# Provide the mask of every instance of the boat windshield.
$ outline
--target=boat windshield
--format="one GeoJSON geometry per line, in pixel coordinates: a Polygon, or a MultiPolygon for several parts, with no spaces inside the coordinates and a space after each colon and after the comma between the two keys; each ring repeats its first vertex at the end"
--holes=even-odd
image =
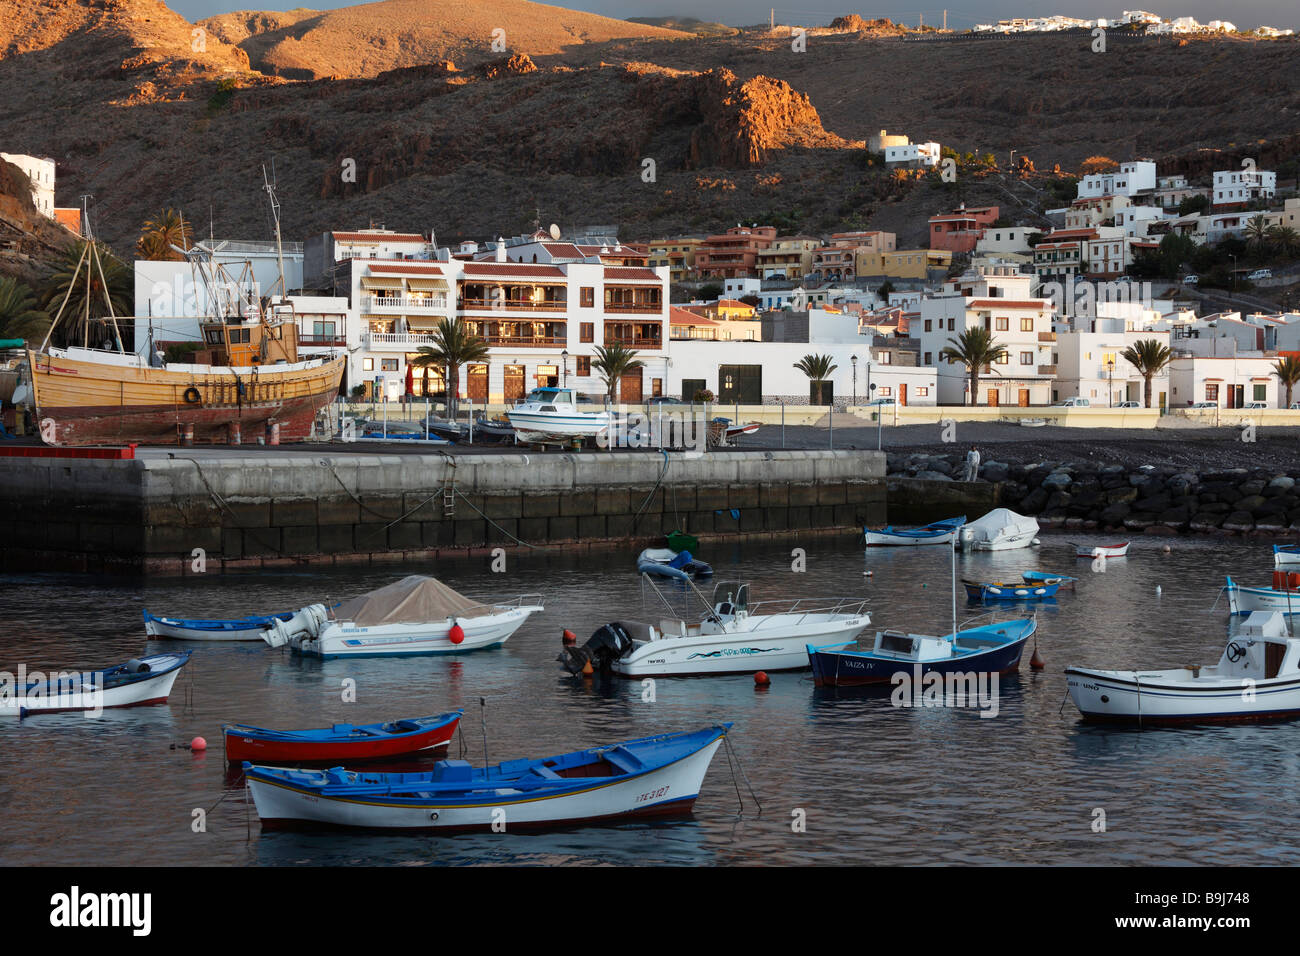
{"type": "Polygon", "coordinates": [[[551,388],[536,388],[528,395],[525,401],[530,403],[561,404],[573,404],[572,390],[551,388]]]}
{"type": "Polygon", "coordinates": [[[719,582],[715,587],[713,595],[713,608],[720,613],[734,613],[748,609],[748,584],[736,582],[719,582]]]}

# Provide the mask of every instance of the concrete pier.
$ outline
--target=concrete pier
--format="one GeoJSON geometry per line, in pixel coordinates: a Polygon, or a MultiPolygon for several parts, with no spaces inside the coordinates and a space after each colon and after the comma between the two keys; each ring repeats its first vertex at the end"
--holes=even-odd
{"type": "Polygon", "coordinates": [[[67,459],[0,459],[0,566],[9,571],[42,569],[105,573],[176,575],[316,563],[346,563],[415,559],[487,549],[655,542],[664,532],[679,529],[703,538],[837,530],[858,533],[864,523],[883,523],[886,517],[885,456],[877,451],[767,451],[716,453],[622,453],[445,455],[441,454],[192,454],[180,449],[171,456],[122,461],[67,459]]]}

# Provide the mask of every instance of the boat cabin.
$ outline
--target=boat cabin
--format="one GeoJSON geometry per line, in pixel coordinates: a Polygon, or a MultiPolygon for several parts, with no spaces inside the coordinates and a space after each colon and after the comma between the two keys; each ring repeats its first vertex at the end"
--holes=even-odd
{"type": "Polygon", "coordinates": [[[1270,681],[1281,676],[1300,674],[1300,641],[1292,637],[1284,615],[1275,611],[1256,611],[1250,613],[1235,632],[1231,634],[1217,667],[1204,669],[1209,677],[1270,681]]]}
{"type": "Polygon", "coordinates": [[[558,410],[556,406],[563,405],[571,406],[575,403],[572,389],[551,387],[540,387],[531,391],[523,401],[524,404],[537,404],[541,406],[540,411],[544,412],[549,411],[553,412],[558,410]]]}
{"type": "Polygon", "coordinates": [[[245,367],[283,363],[297,363],[298,357],[297,326],[290,311],[287,318],[276,308],[271,322],[264,322],[250,314],[249,321],[201,323],[201,329],[205,348],[195,353],[193,363],[227,367],[245,367]]]}
{"type": "Polygon", "coordinates": [[[925,661],[951,657],[951,644],[946,638],[925,635],[911,634],[896,630],[877,631],[873,652],[874,656],[902,661],[925,661]]]}

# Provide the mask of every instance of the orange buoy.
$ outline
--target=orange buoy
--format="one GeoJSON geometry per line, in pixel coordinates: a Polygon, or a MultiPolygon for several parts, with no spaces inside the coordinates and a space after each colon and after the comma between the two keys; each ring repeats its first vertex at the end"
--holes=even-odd
{"type": "Polygon", "coordinates": [[[1045,663],[1039,654],[1036,646],[1035,646],[1030,663],[1032,669],[1037,670],[1041,670],[1045,668],[1045,663]]]}
{"type": "Polygon", "coordinates": [[[591,676],[594,672],[590,659],[584,662],[582,670],[583,676],[591,676]]]}
{"type": "Polygon", "coordinates": [[[465,638],[465,633],[463,629],[458,623],[454,623],[448,634],[450,642],[455,645],[462,643],[465,638]]]}
{"type": "Polygon", "coordinates": [[[195,752],[201,752],[206,750],[207,746],[206,740],[200,736],[196,736],[191,742],[190,749],[195,752]]]}
{"type": "Polygon", "coordinates": [[[763,671],[758,671],[754,676],[755,685],[758,687],[766,687],[770,685],[770,678],[767,673],[763,671]]]}
{"type": "Polygon", "coordinates": [[[562,632],[562,642],[567,645],[576,643],[576,637],[575,633],[568,629],[564,629],[562,632]]]}

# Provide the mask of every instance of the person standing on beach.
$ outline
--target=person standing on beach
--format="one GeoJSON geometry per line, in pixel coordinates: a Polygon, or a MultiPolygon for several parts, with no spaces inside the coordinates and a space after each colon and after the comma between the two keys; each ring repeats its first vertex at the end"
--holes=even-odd
{"type": "Polygon", "coordinates": [[[978,479],[979,469],[981,457],[975,445],[972,445],[966,457],[966,466],[965,481],[974,481],[978,479]]]}

